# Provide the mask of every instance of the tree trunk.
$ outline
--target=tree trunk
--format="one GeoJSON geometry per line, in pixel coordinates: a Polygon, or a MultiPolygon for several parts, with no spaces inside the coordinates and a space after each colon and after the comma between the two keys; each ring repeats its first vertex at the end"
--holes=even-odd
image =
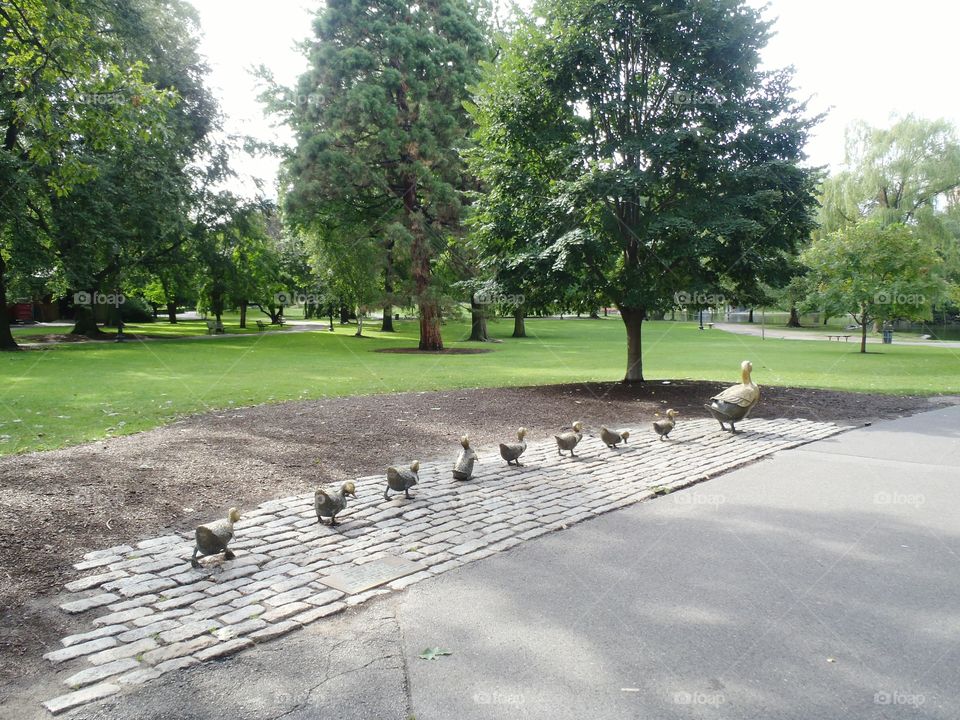
{"type": "Polygon", "coordinates": [[[246,322],[248,302],[243,300],[240,304],[240,317],[239,326],[242,330],[246,328],[246,322]]]}
{"type": "Polygon", "coordinates": [[[443,351],[443,344],[440,329],[440,319],[438,306],[435,300],[426,299],[419,302],[420,314],[420,336],[419,349],[423,351],[443,351]]]}
{"type": "Polygon", "coordinates": [[[525,330],[525,312],[523,306],[517,306],[514,311],[514,329],[512,337],[517,338],[527,338],[525,330]]]}
{"type": "Polygon", "coordinates": [[[589,318],[592,319],[599,319],[599,315],[598,310],[597,308],[592,308],[589,312],[589,318]]]}
{"type": "Polygon", "coordinates": [[[861,317],[861,333],[860,352],[864,354],[866,353],[867,334],[867,327],[869,320],[866,309],[864,307],[861,317]]]}
{"type": "Polygon", "coordinates": [[[176,302],[170,302],[168,301],[166,305],[168,320],[170,324],[177,324],[178,322],[176,313],[177,307],[176,302]]]}
{"type": "Polygon", "coordinates": [[[787,323],[787,327],[799,328],[802,327],[800,323],[799,315],[795,304],[791,304],[790,311],[790,316],[787,323]]]}
{"type": "Polygon", "coordinates": [[[471,334],[469,338],[470,341],[485,342],[489,340],[486,318],[484,313],[483,306],[478,303],[476,299],[476,294],[471,294],[471,334]]]}
{"type": "Polygon", "coordinates": [[[385,245],[384,291],[385,297],[381,330],[383,332],[394,332],[393,319],[393,308],[392,304],[393,296],[393,258],[394,240],[389,240],[385,245]]]}
{"type": "Polygon", "coordinates": [[[750,307],[749,312],[748,319],[748,323],[754,323],[754,309],[750,307]]]}
{"type": "Polygon", "coordinates": [[[645,318],[645,311],[641,309],[620,307],[621,315],[627,332],[627,369],[624,379],[624,383],[640,383],[644,382],[642,370],[642,350],[641,335],[642,323],[645,318]]]}
{"type": "Polygon", "coordinates": [[[0,351],[14,351],[20,349],[13,337],[11,332],[7,300],[5,277],[5,262],[0,252],[0,351]]]}
{"type": "Polygon", "coordinates": [[[75,305],[75,324],[70,334],[96,338],[103,334],[98,327],[96,318],[95,307],[93,304],[97,291],[95,290],[89,290],[89,295],[91,299],[91,306],[79,304],[75,305]]]}
{"type": "Polygon", "coordinates": [[[359,309],[356,311],[357,323],[357,330],[354,336],[362,337],[363,325],[363,318],[362,313],[359,309]]]}
{"type": "Polygon", "coordinates": [[[340,320],[340,324],[345,325],[349,323],[350,312],[348,308],[344,306],[339,307],[340,320]]]}
{"type": "Polygon", "coordinates": [[[444,349],[441,335],[439,306],[437,300],[432,297],[430,255],[422,214],[417,206],[416,195],[416,180],[412,179],[407,183],[408,189],[404,196],[405,207],[410,231],[413,239],[411,245],[412,272],[420,313],[420,334],[419,349],[423,351],[439,351],[444,349]]]}

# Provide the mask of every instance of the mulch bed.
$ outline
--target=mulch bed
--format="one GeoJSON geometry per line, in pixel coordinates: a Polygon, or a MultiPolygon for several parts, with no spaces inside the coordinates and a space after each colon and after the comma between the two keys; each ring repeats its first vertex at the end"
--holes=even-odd
{"type": "MultiPolygon", "coordinates": [[[[189,417],[155,430],[55,451],[0,458],[0,579],[0,679],[8,680],[0,694],[16,692],[12,680],[46,668],[40,656],[70,629],[70,620],[51,602],[64,583],[78,576],[71,566],[85,552],[161,534],[171,529],[182,531],[222,515],[232,505],[248,509],[265,500],[306,492],[319,484],[383,472],[391,463],[456,457],[459,436],[469,431],[474,447],[487,447],[515,436],[516,427],[524,424],[535,441],[582,419],[588,433],[597,433],[600,424],[641,429],[669,406],[680,411],[681,417],[707,417],[703,402],[729,383],[655,381],[640,385],[598,383],[520,388],[473,389],[322,399],[233,409],[189,417]]],[[[932,409],[936,404],[925,398],[852,394],[812,389],[766,388],[753,416],[799,418],[855,424],[932,409]]]]}
{"type": "Polygon", "coordinates": [[[382,348],[373,351],[380,353],[403,354],[424,355],[467,355],[488,353],[493,351],[492,349],[474,348],[444,348],[443,350],[429,351],[423,351],[416,348],[382,348]]]}

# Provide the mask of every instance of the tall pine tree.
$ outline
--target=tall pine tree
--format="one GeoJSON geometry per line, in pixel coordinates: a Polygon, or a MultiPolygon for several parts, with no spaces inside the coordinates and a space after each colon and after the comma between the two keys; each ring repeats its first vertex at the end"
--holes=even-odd
{"type": "Polygon", "coordinates": [[[290,217],[306,231],[320,236],[333,251],[350,256],[350,245],[341,238],[383,238],[384,261],[398,239],[408,246],[411,263],[412,289],[420,310],[420,350],[442,350],[438,299],[431,283],[431,262],[449,232],[459,226],[464,169],[459,152],[470,123],[463,106],[488,47],[476,10],[467,0],[425,0],[414,4],[398,0],[330,0],[315,22],[315,39],[308,45],[310,69],[301,77],[296,95],[274,97],[275,110],[285,105],[297,137],[296,151],[288,164],[289,187],[285,189],[290,217]]]}

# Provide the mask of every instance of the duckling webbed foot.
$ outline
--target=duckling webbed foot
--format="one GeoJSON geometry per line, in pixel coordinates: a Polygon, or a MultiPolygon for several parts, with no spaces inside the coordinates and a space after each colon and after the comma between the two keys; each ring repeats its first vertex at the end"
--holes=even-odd
{"type": "Polygon", "coordinates": [[[192,567],[196,568],[200,568],[201,566],[200,562],[196,559],[199,551],[199,547],[195,547],[195,549],[190,561],[192,567]]]}
{"type": "Polygon", "coordinates": [[[231,551],[229,549],[225,549],[224,552],[224,559],[227,560],[231,560],[235,559],[235,554],[231,551]]]}
{"type": "Polygon", "coordinates": [[[409,493],[406,489],[405,491],[405,498],[408,499],[414,499],[409,493]]]}

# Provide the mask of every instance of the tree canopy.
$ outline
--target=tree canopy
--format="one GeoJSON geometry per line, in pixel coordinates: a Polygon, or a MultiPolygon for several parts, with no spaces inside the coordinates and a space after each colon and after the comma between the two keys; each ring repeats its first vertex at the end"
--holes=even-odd
{"type": "Polygon", "coordinates": [[[541,2],[504,47],[497,62],[487,68],[473,112],[478,126],[475,168],[490,193],[477,197],[479,229],[487,246],[505,246],[512,258],[529,257],[531,274],[537,267],[578,277],[590,290],[618,305],[628,333],[627,381],[642,381],[641,324],[649,313],[674,306],[676,294],[711,292],[725,286],[743,294],[756,293],[760,280],[785,274],[785,256],[811,231],[816,173],[800,166],[803,146],[816,119],[805,116],[804,105],[792,98],[791,71],[761,71],[760,52],[769,37],[769,26],[754,9],[737,0],[676,0],[654,3],[589,0],[541,2]]]}
{"type": "Polygon", "coordinates": [[[861,352],[866,353],[867,325],[875,320],[889,320],[904,318],[918,320],[929,319],[931,305],[946,296],[948,286],[942,276],[942,263],[932,243],[913,228],[900,223],[884,224],[878,220],[865,220],[814,240],[801,257],[809,269],[808,283],[811,290],[811,302],[833,314],[849,313],[861,329],[861,352]]]}
{"type": "Polygon", "coordinates": [[[465,0],[433,0],[412,5],[398,0],[330,0],[316,18],[314,39],[307,44],[310,65],[294,93],[275,87],[269,95],[272,108],[286,113],[298,141],[289,165],[289,187],[284,189],[290,218],[306,233],[319,233],[350,242],[380,240],[388,286],[391,271],[390,254],[397,242],[407,247],[411,261],[412,291],[420,310],[420,349],[441,349],[439,300],[431,281],[431,263],[448,233],[459,228],[464,171],[459,153],[469,122],[463,106],[488,46],[474,7],[465,0]]]}

